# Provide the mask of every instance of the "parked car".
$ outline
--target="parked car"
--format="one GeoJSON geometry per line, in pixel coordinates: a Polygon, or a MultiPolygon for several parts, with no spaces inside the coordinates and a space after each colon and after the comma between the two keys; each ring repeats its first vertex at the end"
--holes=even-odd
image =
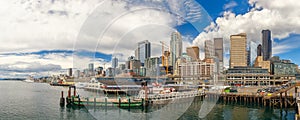
{"type": "Polygon", "coordinates": [[[230,90],[230,92],[238,92],[237,88],[235,87],[231,87],[230,90]]]}

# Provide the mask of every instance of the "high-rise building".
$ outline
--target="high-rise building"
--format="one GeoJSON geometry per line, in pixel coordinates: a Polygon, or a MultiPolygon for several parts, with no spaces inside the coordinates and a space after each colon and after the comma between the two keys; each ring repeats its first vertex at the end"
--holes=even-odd
{"type": "Polygon", "coordinates": [[[181,35],[177,30],[175,33],[174,31],[171,35],[170,47],[170,51],[171,57],[170,62],[171,66],[175,66],[176,62],[176,60],[182,56],[182,39],[181,35]]]}
{"type": "Polygon", "coordinates": [[[257,56],[262,56],[262,45],[260,43],[257,48],[257,56]]]}
{"type": "Polygon", "coordinates": [[[187,47],[186,50],[187,55],[191,57],[193,62],[194,61],[195,61],[199,59],[199,47],[197,46],[193,46],[191,47],[187,47]]]}
{"type": "Polygon", "coordinates": [[[247,51],[247,66],[250,66],[251,62],[251,49],[250,47],[247,51]]]}
{"type": "Polygon", "coordinates": [[[141,63],[143,63],[146,61],[144,60],[151,57],[151,43],[147,40],[143,41],[142,41],[138,43],[138,47],[135,52],[135,55],[136,59],[141,61],[141,63]]]}
{"type": "Polygon", "coordinates": [[[114,57],[112,60],[112,68],[117,68],[118,64],[118,58],[114,57]]]}
{"type": "Polygon", "coordinates": [[[262,30],[262,51],[263,59],[264,61],[269,60],[272,56],[272,46],[271,35],[271,31],[269,30],[262,30]]]}
{"type": "Polygon", "coordinates": [[[223,62],[223,38],[214,38],[214,45],[215,51],[215,55],[219,60],[219,62],[223,62]]]}
{"type": "Polygon", "coordinates": [[[223,38],[214,38],[214,44],[215,52],[215,56],[218,58],[219,62],[219,66],[218,64],[219,70],[219,72],[223,72],[224,64],[223,60],[224,58],[224,54],[222,53],[224,53],[223,49],[224,51],[223,42],[223,38]]]}
{"type": "Polygon", "coordinates": [[[119,67],[121,70],[125,70],[126,69],[126,65],[124,64],[120,64],[119,67]]]}
{"type": "Polygon", "coordinates": [[[255,59],[254,67],[260,67],[264,69],[268,69],[269,74],[271,72],[270,69],[270,61],[263,61],[263,60],[262,56],[257,56],[256,61],[255,59]]]}
{"type": "Polygon", "coordinates": [[[248,57],[247,46],[247,37],[246,33],[241,33],[237,35],[231,35],[230,38],[231,42],[230,53],[230,68],[237,67],[247,66],[248,57]]]}
{"type": "Polygon", "coordinates": [[[79,78],[80,76],[80,70],[76,70],[74,74],[75,79],[76,78],[79,78]]]}
{"type": "Polygon", "coordinates": [[[213,41],[209,40],[206,40],[205,43],[205,56],[206,60],[208,58],[213,58],[215,55],[215,51],[213,50],[215,50],[214,46],[213,41]]]}
{"type": "Polygon", "coordinates": [[[68,76],[72,76],[72,68],[69,68],[68,71],[68,76]]]}
{"type": "Polygon", "coordinates": [[[92,63],[91,62],[88,66],[88,70],[90,71],[94,71],[94,64],[92,63]]]}

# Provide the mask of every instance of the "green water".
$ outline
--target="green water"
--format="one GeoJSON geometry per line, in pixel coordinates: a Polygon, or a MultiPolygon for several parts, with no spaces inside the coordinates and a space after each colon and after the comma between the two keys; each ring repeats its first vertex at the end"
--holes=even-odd
{"type": "MultiPolygon", "coordinates": [[[[202,101],[196,101],[189,103],[172,104],[167,106],[154,106],[149,109],[130,109],[108,108],[95,108],[91,107],[79,108],[61,108],[59,105],[60,91],[65,91],[66,94],[68,87],[54,87],[47,84],[35,83],[27,83],[20,81],[0,81],[0,94],[1,98],[0,103],[0,119],[3,120],[9,119],[20,120],[34,119],[39,120],[43,119],[54,120],[68,119],[69,120],[85,120],[94,119],[113,120],[134,119],[138,120],[149,119],[164,119],[168,120],[172,119],[191,120],[199,119],[198,114],[202,104],[202,101]]],[[[295,116],[295,112],[294,109],[274,109],[262,107],[255,105],[221,104],[217,104],[212,110],[204,119],[207,120],[268,120],[276,120],[280,119],[293,120],[295,116]]],[[[96,95],[95,94],[81,90],[80,94],[90,96],[96,95]]]]}

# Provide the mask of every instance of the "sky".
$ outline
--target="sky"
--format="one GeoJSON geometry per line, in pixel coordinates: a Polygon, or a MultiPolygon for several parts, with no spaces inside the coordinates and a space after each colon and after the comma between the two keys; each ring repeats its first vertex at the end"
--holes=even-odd
{"type": "Polygon", "coordinates": [[[134,51],[139,41],[148,40],[152,43],[152,56],[159,56],[161,52],[161,46],[160,42],[169,43],[171,33],[178,30],[182,35],[184,48],[193,45],[199,46],[201,50],[200,57],[204,59],[203,49],[205,40],[222,37],[224,40],[225,54],[225,66],[228,66],[229,60],[229,36],[243,32],[247,33],[247,39],[250,47],[255,49],[258,44],[261,44],[261,30],[268,29],[272,31],[273,56],[279,56],[283,59],[288,59],[297,64],[300,64],[299,48],[300,30],[300,3],[296,0],[214,0],[182,0],[178,1],[170,0],[141,0],[137,1],[131,0],[63,0],[65,1],[55,0],[40,1],[32,0],[11,0],[9,1],[0,1],[0,5],[4,6],[0,8],[0,50],[0,78],[8,78],[25,77],[29,75],[38,76],[46,76],[54,74],[66,73],[67,68],[83,69],[87,67],[89,63],[93,63],[97,66],[102,66],[109,67],[111,62],[111,58],[115,56],[124,62],[129,56],[134,55],[134,51]]]}

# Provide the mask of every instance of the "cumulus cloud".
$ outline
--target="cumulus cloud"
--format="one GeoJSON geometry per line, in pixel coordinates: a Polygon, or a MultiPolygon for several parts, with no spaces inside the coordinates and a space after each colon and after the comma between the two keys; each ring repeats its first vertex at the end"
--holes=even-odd
{"type": "Polygon", "coordinates": [[[230,1],[230,2],[224,5],[223,8],[225,10],[230,9],[238,5],[235,1],[230,1]]]}
{"type": "Polygon", "coordinates": [[[66,68],[72,68],[82,70],[82,69],[87,68],[89,63],[94,63],[95,67],[102,66],[106,63],[106,67],[110,66],[111,55],[107,55],[102,53],[96,52],[96,53],[89,51],[78,51],[74,53],[72,51],[60,50],[55,50],[51,51],[44,51],[25,53],[10,53],[0,54],[0,62],[1,60],[0,69],[1,74],[0,78],[3,77],[10,78],[21,77],[25,78],[29,75],[38,76],[49,76],[55,74],[67,74],[66,68]],[[95,57],[90,57],[89,53],[95,55],[95,57]],[[74,68],[74,63],[78,67],[74,68]],[[76,59],[76,63],[72,62],[76,59]]]}
{"type": "MultiPolygon", "coordinates": [[[[169,44],[171,32],[175,31],[174,27],[188,22],[192,23],[197,22],[204,17],[203,13],[203,9],[198,3],[193,0],[182,0],[178,1],[168,0],[142,0],[138,1],[126,0],[75,0],[66,0],[60,1],[56,0],[48,1],[24,0],[11,0],[9,1],[0,1],[0,4],[4,6],[0,8],[0,25],[1,29],[0,42],[0,61],[5,61],[1,63],[3,68],[14,65],[28,65],[24,69],[32,68],[32,71],[42,70],[39,73],[43,73],[43,69],[35,66],[41,66],[52,68],[51,66],[59,66],[63,69],[72,67],[77,68],[86,68],[87,64],[93,62],[98,65],[104,65],[109,66],[110,62],[105,59],[96,57],[96,52],[101,52],[110,55],[116,55],[121,56],[123,61],[129,56],[133,54],[137,46],[137,42],[144,40],[149,40],[153,45],[152,50],[153,56],[158,56],[160,53],[160,45],[159,40],[169,44]],[[41,50],[66,50],[78,52],[85,50],[95,52],[95,54],[89,54],[85,56],[75,55],[63,53],[35,54],[21,54],[24,53],[36,52],[41,50]],[[5,54],[7,53],[18,53],[16,54],[5,54]]],[[[17,75],[21,75],[24,73],[15,73],[19,66],[11,70],[10,74],[17,75]]]]}
{"type": "MultiPolygon", "coordinates": [[[[114,54],[118,54],[122,53],[123,55],[120,61],[126,60],[128,56],[134,55],[134,52],[137,48],[137,43],[144,40],[149,40],[152,44],[152,55],[157,56],[161,54],[160,47],[160,41],[164,41],[165,43],[169,43],[171,33],[175,31],[174,27],[182,24],[185,22],[193,22],[199,20],[202,14],[202,10],[200,5],[197,6],[197,4],[191,0],[187,0],[178,2],[168,0],[156,1],[135,1],[125,0],[111,6],[99,6],[90,16],[83,25],[82,31],[79,34],[75,49],[85,49],[88,42],[90,48],[96,48],[95,50],[105,53],[114,54]],[[109,9],[113,10],[113,13],[107,15],[107,10],[111,10],[109,9]]],[[[102,5],[111,4],[111,1],[105,1],[102,5]]]]}
{"type": "MultiPolygon", "coordinates": [[[[282,0],[275,0],[271,1],[267,0],[249,0],[249,4],[253,7],[250,11],[244,14],[239,14],[237,15],[229,11],[225,11],[222,17],[217,18],[215,22],[213,22],[206,28],[204,32],[200,33],[197,38],[193,41],[193,44],[204,46],[204,40],[211,39],[218,37],[224,37],[225,51],[227,54],[229,51],[230,42],[229,39],[230,35],[238,34],[242,32],[247,33],[248,42],[252,41],[256,43],[261,43],[261,31],[265,29],[271,30],[273,39],[277,39],[281,40],[281,39],[289,37],[290,34],[300,34],[300,11],[299,6],[300,8],[300,3],[296,0],[287,0],[283,2],[282,0]]],[[[274,48],[284,48],[277,44],[273,42],[274,48]]],[[[293,41],[295,42],[299,43],[299,41],[293,41]]]]}
{"type": "Polygon", "coordinates": [[[25,0],[14,0],[10,1],[1,1],[1,4],[6,7],[0,7],[1,15],[0,27],[5,29],[0,30],[1,34],[0,39],[1,43],[6,43],[0,45],[1,52],[24,51],[35,51],[43,49],[72,49],[74,41],[82,23],[83,23],[86,18],[91,10],[102,1],[96,0],[90,0],[88,3],[82,0],[78,1],[64,0],[66,1],[47,1],[25,0]]]}

